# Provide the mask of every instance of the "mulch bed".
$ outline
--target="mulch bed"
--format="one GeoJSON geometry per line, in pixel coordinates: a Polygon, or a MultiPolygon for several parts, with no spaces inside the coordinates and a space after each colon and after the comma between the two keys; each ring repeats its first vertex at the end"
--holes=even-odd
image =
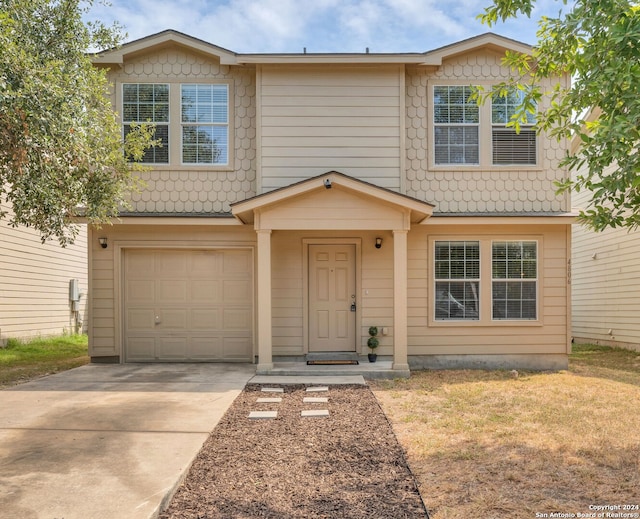
{"type": "Polygon", "coordinates": [[[329,393],[307,393],[302,385],[269,386],[284,388],[284,394],[262,393],[259,385],[249,385],[238,397],[213,431],[195,460],[185,480],[176,492],[167,510],[160,514],[160,519],[276,518],[280,519],[309,518],[345,518],[424,519],[428,516],[403,452],[385,416],[369,388],[365,386],[329,386],[329,393]],[[249,420],[249,412],[278,410],[277,419],[249,420]],[[331,416],[318,418],[301,417],[301,410],[328,409],[331,416]],[[303,397],[328,397],[328,404],[303,403],[303,397]],[[257,398],[282,396],[282,402],[274,404],[256,403],[257,398]]]}

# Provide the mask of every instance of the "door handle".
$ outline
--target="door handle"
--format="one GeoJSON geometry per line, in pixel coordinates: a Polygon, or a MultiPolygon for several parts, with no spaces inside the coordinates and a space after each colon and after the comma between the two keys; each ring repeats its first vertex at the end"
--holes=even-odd
{"type": "Polygon", "coordinates": [[[357,303],[353,302],[350,307],[350,311],[352,312],[356,312],[356,304],[357,303]]]}

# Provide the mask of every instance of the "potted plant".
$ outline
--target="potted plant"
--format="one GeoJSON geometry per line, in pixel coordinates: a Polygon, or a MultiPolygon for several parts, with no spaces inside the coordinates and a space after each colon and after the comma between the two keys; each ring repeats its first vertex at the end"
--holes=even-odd
{"type": "Polygon", "coordinates": [[[372,350],[368,355],[369,362],[375,362],[377,358],[377,353],[376,355],[375,350],[379,345],[379,339],[377,338],[378,332],[378,328],[375,326],[371,326],[369,329],[369,334],[370,336],[367,342],[367,346],[372,350]]]}

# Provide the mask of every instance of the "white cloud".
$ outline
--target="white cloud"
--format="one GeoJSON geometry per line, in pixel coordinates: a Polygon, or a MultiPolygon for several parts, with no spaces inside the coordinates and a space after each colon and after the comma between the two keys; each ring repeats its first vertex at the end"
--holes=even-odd
{"type": "Polygon", "coordinates": [[[276,52],[299,38],[306,22],[305,17],[305,11],[301,3],[290,0],[265,0],[261,1],[247,0],[236,0],[215,7],[204,13],[202,17],[195,27],[199,32],[209,35],[205,39],[240,52],[276,52]]]}
{"type": "Polygon", "coordinates": [[[311,52],[364,52],[366,46],[373,52],[416,52],[429,50],[491,30],[509,37],[532,43],[535,39],[536,25],[535,20],[542,14],[557,14],[560,2],[553,0],[539,0],[534,20],[524,18],[491,28],[482,25],[476,18],[492,0],[450,0],[446,3],[429,0],[150,0],[111,0],[111,8],[95,4],[90,17],[108,22],[116,19],[126,27],[129,41],[168,29],[174,29],[237,52],[250,53],[302,52],[304,46],[311,52]]]}
{"type": "Polygon", "coordinates": [[[444,4],[435,0],[425,0],[421,1],[411,0],[386,0],[391,10],[395,15],[396,21],[403,25],[418,30],[422,29],[439,28],[448,33],[455,34],[459,32],[463,27],[462,20],[456,21],[452,15],[454,13],[452,9],[457,4],[454,2],[444,4]],[[446,12],[441,8],[446,5],[446,12]]]}

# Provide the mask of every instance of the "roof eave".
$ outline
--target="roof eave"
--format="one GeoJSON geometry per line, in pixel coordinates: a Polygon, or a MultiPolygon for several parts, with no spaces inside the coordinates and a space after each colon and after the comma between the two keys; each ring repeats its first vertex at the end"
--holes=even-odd
{"type": "Polygon", "coordinates": [[[237,60],[238,64],[273,64],[278,65],[282,64],[286,65],[295,64],[388,64],[438,66],[440,63],[436,60],[428,58],[426,60],[424,54],[374,54],[366,53],[344,54],[304,54],[246,54],[237,56],[237,60]]]}
{"type": "Polygon", "coordinates": [[[237,54],[228,50],[199,39],[174,30],[167,30],[122,45],[122,46],[102,52],[96,54],[92,60],[95,65],[122,65],[126,59],[141,53],[147,52],[151,48],[165,46],[171,44],[176,44],[190,49],[199,53],[219,59],[221,64],[231,65],[238,64],[237,54]]]}
{"type": "Polygon", "coordinates": [[[249,224],[254,222],[254,213],[297,196],[300,196],[320,188],[323,189],[327,180],[330,186],[335,184],[357,193],[403,208],[411,213],[411,223],[419,223],[430,217],[433,211],[434,205],[367,182],[335,171],[332,171],[265,193],[231,204],[232,214],[243,223],[249,224]]]}
{"type": "Polygon", "coordinates": [[[95,55],[93,63],[100,66],[121,65],[132,56],[146,52],[151,48],[174,44],[180,45],[208,56],[214,57],[225,65],[290,64],[391,64],[439,67],[444,60],[450,59],[459,55],[483,48],[501,52],[508,50],[529,54],[533,52],[533,47],[524,43],[497,35],[493,33],[488,33],[423,53],[291,53],[269,54],[262,53],[239,54],[175,30],[167,30],[125,44],[117,48],[104,51],[95,55]]]}
{"type": "Polygon", "coordinates": [[[533,51],[533,46],[489,32],[427,52],[424,55],[429,62],[436,62],[438,66],[445,60],[480,49],[489,49],[500,53],[504,53],[508,50],[518,52],[524,54],[531,55],[533,51]]]}

